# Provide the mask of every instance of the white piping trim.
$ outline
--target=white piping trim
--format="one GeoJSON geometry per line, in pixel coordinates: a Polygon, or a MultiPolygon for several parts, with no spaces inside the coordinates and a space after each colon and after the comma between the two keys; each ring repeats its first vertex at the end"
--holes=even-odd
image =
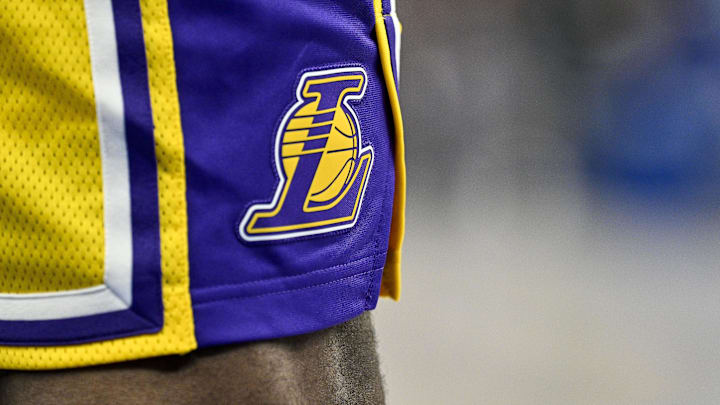
{"type": "MultiPolygon", "coordinates": [[[[391,10],[390,15],[394,25],[395,53],[394,57],[395,61],[396,73],[397,80],[399,83],[400,76],[400,65],[401,43],[401,25],[399,19],[397,15],[396,6],[396,0],[391,0],[391,10]]],[[[395,86],[399,86],[398,82],[395,86]]]]}
{"type": "Polygon", "coordinates": [[[85,0],[92,66],[102,161],[105,237],[105,266],[104,277],[105,285],[130,307],[132,301],[132,237],[128,156],[125,134],[124,109],[119,67],[116,37],[112,6],[112,0],[85,0]]]}
{"type": "Polygon", "coordinates": [[[132,304],[132,237],[128,154],[125,136],[124,109],[120,78],[112,0],[85,0],[85,8],[101,155],[102,163],[105,245],[104,272],[104,284],[88,288],[48,293],[0,293],[0,320],[19,321],[52,320],[94,315],[128,309],[132,304]]]}
{"type": "Polygon", "coordinates": [[[95,287],[60,292],[25,294],[0,294],[0,307],[3,321],[33,321],[59,319],[92,315],[114,311],[126,310],[128,306],[103,284],[95,287]],[[98,308],[102,308],[102,312],[98,312],[98,308]]]}

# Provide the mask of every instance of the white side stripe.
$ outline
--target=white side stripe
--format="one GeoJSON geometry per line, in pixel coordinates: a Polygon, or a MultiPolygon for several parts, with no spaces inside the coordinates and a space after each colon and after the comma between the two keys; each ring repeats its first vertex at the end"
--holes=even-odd
{"type": "MultiPolygon", "coordinates": [[[[401,25],[397,13],[396,4],[396,0],[391,0],[391,8],[390,15],[393,22],[394,28],[394,34],[395,50],[394,55],[396,71],[395,74],[399,83],[400,76],[400,65],[401,43],[401,25]]],[[[398,82],[395,86],[399,86],[398,82]]]]}
{"type": "Polygon", "coordinates": [[[0,319],[6,321],[30,321],[60,319],[90,315],[127,309],[126,304],[104,285],[87,288],[60,292],[24,294],[0,294],[0,319]]]}
{"type": "Polygon", "coordinates": [[[132,303],[132,237],[128,156],[125,134],[124,109],[120,77],[116,36],[112,6],[112,0],[86,0],[85,4],[92,65],[92,72],[95,94],[102,162],[104,206],[105,244],[105,266],[104,277],[105,285],[113,292],[129,307],[132,303]]]}

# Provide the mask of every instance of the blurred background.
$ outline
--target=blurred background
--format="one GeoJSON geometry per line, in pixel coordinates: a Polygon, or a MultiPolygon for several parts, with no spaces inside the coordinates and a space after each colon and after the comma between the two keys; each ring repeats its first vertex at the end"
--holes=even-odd
{"type": "Polygon", "coordinates": [[[540,0],[454,0],[398,0],[399,18],[404,23],[400,89],[406,128],[409,191],[403,298],[399,304],[381,299],[375,318],[389,404],[720,404],[720,149],[720,0],[540,0]]]}

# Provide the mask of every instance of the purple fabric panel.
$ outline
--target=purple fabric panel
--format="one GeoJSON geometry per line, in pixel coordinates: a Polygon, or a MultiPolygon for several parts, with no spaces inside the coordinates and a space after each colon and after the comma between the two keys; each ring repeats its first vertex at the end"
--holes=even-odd
{"type": "Polygon", "coordinates": [[[376,43],[374,11],[371,0],[301,0],[290,2],[245,0],[209,1],[177,0],[169,3],[186,155],[190,272],[197,335],[201,344],[215,344],[224,340],[212,336],[228,334],[234,341],[282,336],[327,327],[354,316],[365,307],[354,298],[356,283],[331,281],[381,268],[383,262],[372,265],[387,249],[394,183],[391,128],[392,119],[376,43]],[[342,67],[362,67],[367,75],[367,87],[363,98],[349,103],[358,118],[362,147],[373,146],[373,163],[359,216],[353,228],[287,240],[248,243],[239,241],[238,225],[250,205],[271,202],[279,181],[274,159],[276,137],[282,118],[296,102],[296,90],[303,73],[342,67]],[[244,298],[216,302],[234,291],[239,285],[244,298]],[[298,289],[328,282],[303,293],[279,293],[285,289],[298,289]],[[343,288],[348,288],[348,309],[333,309],[342,305],[343,288]],[[314,308],[313,316],[299,316],[304,309],[314,308]],[[272,296],[257,296],[273,290],[272,296]]]}
{"type": "Polygon", "coordinates": [[[382,8],[383,14],[389,14],[391,11],[392,0],[382,0],[382,8]]]}
{"type": "Polygon", "coordinates": [[[44,345],[73,344],[155,332],[161,328],[163,321],[163,311],[161,291],[157,188],[152,119],[149,100],[145,54],[139,6],[138,1],[122,1],[114,0],[113,5],[117,35],[118,52],[125,113],[126,137],[129,155],[133,244],[133,304],[129,310],[72,319],[45,321],[0,321],[0,345],[44,345]]]}
{"type": "Polygon", "coordinates": [[[255,296],[276,293],[282,291],[299,289],[312,284],[322,284],[372,269],[382,267],[385,259],[385,254],[380,254],[376,256],[367,257],[341,265],[317,269],[308,273],[291,277],[269,279],[237,284],[227,284],[193,290],[192,298],[195,305],[201,304],[209,301],[231,299],[239,297],[250,298],[255,296]]]}
{"type": "Polygon", "coordinates": [[[240,296],[195,303],[194,307],[196,322],[196,338],[200,347],[204,347],[237,342],[268,339],[307,333],[339,324],[375,307],[377,300],[382,269],[375,269],[339,278],[323,283],[307,285],[303,287],[248,297],[240,296]]]}

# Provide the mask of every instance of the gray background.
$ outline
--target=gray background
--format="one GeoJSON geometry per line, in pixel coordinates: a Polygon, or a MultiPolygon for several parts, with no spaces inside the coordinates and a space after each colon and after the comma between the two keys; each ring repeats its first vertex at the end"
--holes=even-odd
{"type": "Polygon", "coordinates": [[[714,194],[703,193],[682,204],[667,203],[667,199],[604,188],[588,180],[582,157],[587,111],[606,75],[651,55],[677,34],[669,22],[677,13],[667,1],[579,1],[398,0],[399,16],[404,25],[400,90],[406,127],[408,178],[407,234],[404,255],[404,291],[400,304],[383,299],[374,313],[389,404],[708,404],[720,402],[720,211],[714,194]]]}

